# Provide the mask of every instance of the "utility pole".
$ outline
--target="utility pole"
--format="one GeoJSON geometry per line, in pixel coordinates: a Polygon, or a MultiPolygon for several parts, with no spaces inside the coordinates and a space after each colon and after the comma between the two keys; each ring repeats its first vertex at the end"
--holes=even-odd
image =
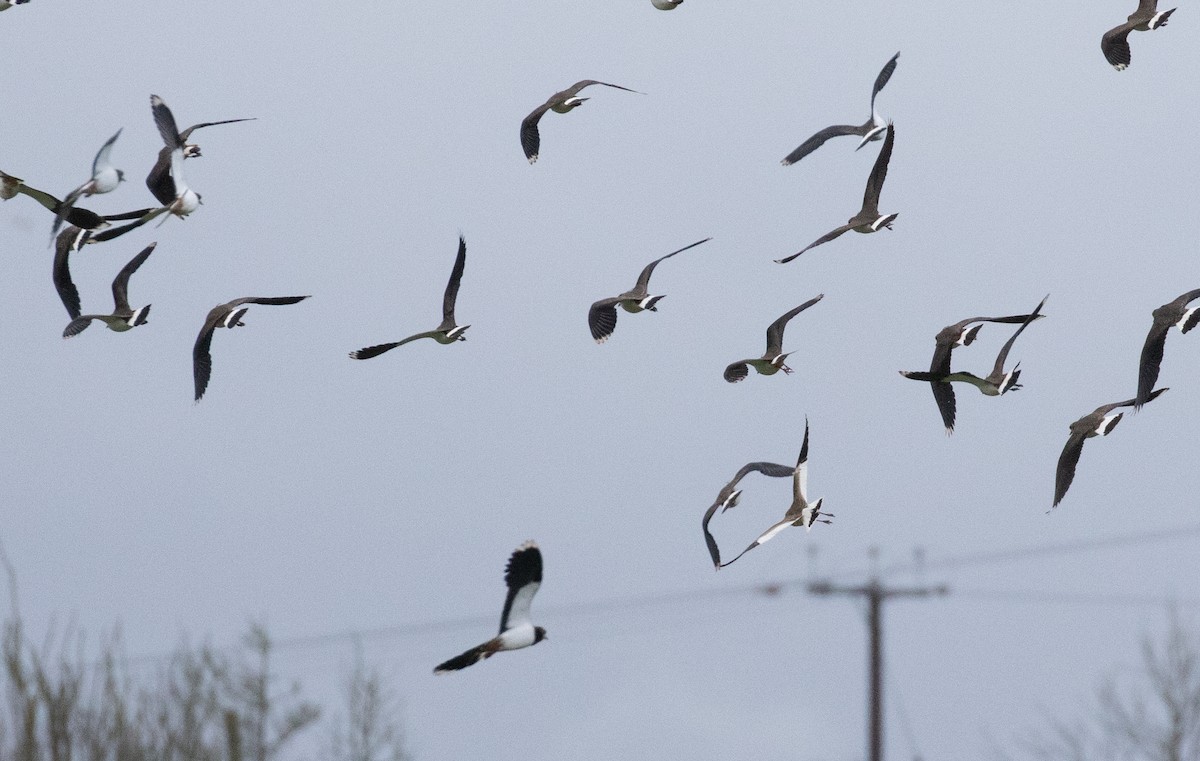
{"type": "Polygon", "coordinates": [[[874,573],[866,584],[854,586],[840,586],[827,581],[811,581],[807,587],[810,594],[826,596],[838,594],[866,598],[868,608],[867,621],[869,636],[868,660],[869,680],[868,713],[868,761],[883,761],[883,662],[882,605],[889,599],[901,597],[924,597],[949,594],[947,585],[912,587],[891,587],[883,585],[874,573]]]}

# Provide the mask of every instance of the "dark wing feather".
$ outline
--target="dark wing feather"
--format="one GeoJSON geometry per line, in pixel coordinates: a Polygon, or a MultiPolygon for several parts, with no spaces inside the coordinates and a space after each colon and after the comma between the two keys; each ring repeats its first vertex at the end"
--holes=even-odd
{"type": "Polygon", "coordinates": [[[665,255],[651,262],[643,268],[639,276],[634,290],[639,291],[643,293],[647,292],[649,280],[655,267],[664,260],[710,240],[712,238],[706,238],[665,255]]]}
{"type": "Polygon", "coordinates": [[[505,569],[505,580],[508,590],[500,624],[500,633],[513,626],[528,622],[530,604],[542,580],[543,564],[541,553],[536,543],[528,540],[515,550],[510,557],[505,569]]]}
{"type": "Polygon", "coordinates": [[[710,521],[720,504],[720,502],[716,502],[707,509],[702,519],[702,529],[707,547],[715,569],[719,569],[721,565],[719,548],[708,527],[710,521]]]}
{"type": "Polygon", "coordinates": [[[251,120],[256,120],[256,118],[242,118],[202,123],[191,126],[179,134],[182,141],[186,142],[192,132],[199,129],[211,126],[241,122],[251,120]]]}
{"type": "Polygon", "coordinates": [[[1149,331],[1140,356],[1138,389],[1135,404],[1139,408],[1150,400],[1153,387],[1158,378],[1164,353],[1165,343],[1171,324],[1160,324],[1156,322],[1149,331]]]}
{"type": "Polygon", "coordinates": [[[839,136],[854,135],[864,136],[866,132],[862,126],[844,125],[834,125],[818,131],[785,157],[780,163],[784,166],[789,166],[799,161],[823,145],[828,139],[839,136]]]}
{"type": "Polygon", "coordinates": [[[146,178],[146,185],[159,203],[165,206],[171,204],[176,197],[175,183],[170,173],[172,148],[164,147],[159,152],[157,161],[146,178]]]}
{"type": "Polygon", "coordinates": [[[953,387],[950,383],[946,383],[934,381],[930,383],[932,392],[939,410],[947,434],[953,433],[956,415],[956,399],[953,387]]]}
{"type": "Polygon", "coordinates": [[[1101,49],[1106,59],[1111,65],[1119,70],[1128,67],[1131,62],[1131,52],[1128,40],[1128,34],[1134,29],[1135,23],[1127,22],[1110,30],[1103,35],[1101,43],[1101,49]]]}
{"type": "Polygon", "coordinates": [[[127,294],[128,283],[130,278],[152,253],[156,246],[157,242],[152,242],[124,266],[113,280],[112,287],[115,307],[114,314],[130,310],[127,294]]]}
{"type": "Polygon", "coordinates": [[[142,226],[166,212],[169,209],[165,206],[155,209],[143,210],[146,212],[142,216],[134,221],[122,226],[115,227],[98,232],[91,236],[92,242],[104,242],[114,239],[142,226]]]}
{"type": "Polygon", "coordinates": [[[69,267],[69,254],[81,244],[80,240],[86,240],[86,231],[73,227],[68,227],[61,232],[56,239],[55,254],[52,272],[53,283],[71,319],[78,318],[81,314],[81,303],[79,293],[71,278],[69,267]]]}
{"type": "Polygon", "coordinates": [[[993,376],[999,376],[1003,374],[1005,364],[1010,350],[1018,336],[1022,333],[1025,328],[1035,320],[1041,317],[1040,312],[1048,296],[1039,303],[1033,312],[1029,314],[1019,327],[1003,346],[997,356],[993,370],[993,376]]]}
{"type": "Polygon", "coordinates": [[[547,103],[540,106],[533,111],[521,122],[520,137],[523,150],[526,157],[530,163],[536,162],[539,156],[540,144],[540,137],[538,129],[538,122],[551,105],[547,103]]]}
{"type": "Polygon", "coordinates": [[[878,75],[873,86],[871,100],[871,107],[873,113],[875,99],[878,94],[887,84],[896,68],[898,59],[900,54],[898,51],[885,65],[881,70],[878,75]]]}
{"type": "Polygon", "coordinates": [[[350,352],[349,356],[354,359],[364,360],[372,358],[388,351],[392,349],[418,339],[432,337],[436,335],[438,331],[427,331],[404,338],[400,341],[374,345],[350,352]]]}
{"type": "Polygon", "coordinates": [[[62,334],[63,338],[69,338],[77,335],[90,326],[93,319],[99,319],[101,316],[93,315],[83,315],[75,318],[69,322],[62,334]]]}
{"type": "Polygon", "coordinates": [[[182,148],[185,144],[178,131],[172,112],[159,96],[151,94],[151,100],[152,114],[157,128],[166,146],[171,149],[182,148]]]}
{"type": "Polygon", "coordinates": [[[194,345],[193,352],[193,366],[195,401],[200,401],[207,387],[211,376],[212,362],[210,350],[213,335],[217,322],[228,312],[223,312],[221,306],[210,311],[194,345]]]}
{"type": "Polygon", "coordinates": [[[749,368],[746,361],[740,361],[728,365],[723,374],[724,379],[728,382],[733,383],[740,382],[749,376],[749,368]]]}
{"type": "Polygon", "coordinates": [[[580,81],[558,94],[565,98],[577,95],[583,88],[593,85],[602,85],[629,92],[640,94],[644,94],[639,91],[613,84],[596,80],[589,79],[580,81]]]}
{"type": "Polygon", "coordinates": [[[498,649],[498,641],[490,640],[440,664],[434,670],[434,674],[442,674],[463,669],[487,658],[498,649]]]}
{"type": "Polygon", "coordinates": [[[456,300],[465,266],[466,245],[464,237],[460,235],[457,253],[453,269],[444,293],[443,306],[443,325],[448,325],[447,329],[454,326],[454,316],[456,300]]]}
{"type": "Polygon", "coordinates": [[[817,303],[823,298],[823,294],[818,294],[817,296],[788,311],[776,320],[766,330],[766,342],[767,346],[766,353],[774,355],[782,352],[783,337],[786,326],[793,317],[817,303]]]}
{"type": "Polygon", "coordinates": [[[588,314],[588,325],[593,338],[598,344],[607,341],[614,331],[617,323],[617,314],[616,307],[620,302],[621,298],[610,298],[597,301],[590,308],[588,314]]]}
{"type": "Polygon", "coordinates": [[[1082,433],[1072,433],[1063,449],[1057,464],[1054,501],[1052,507],[1056,507],[1065,495],[1073,480],[1086,436],[1082,433]]]}
{"type": "Polygon", "coordinates": [[[830,241],[853,229],[854,226],[850,224],[845,224],[829,232],[794,254],[775,261],[781,264],[788,263],[814,247],[821,245],[830,241]]]}
{"type": "Polygon", "coordinates": [[[863,209],[877,215],[880,193],[886,178],[894,142],[894,126],[889,124],[884,142],[868,180],[864,194],[863,209]]]}

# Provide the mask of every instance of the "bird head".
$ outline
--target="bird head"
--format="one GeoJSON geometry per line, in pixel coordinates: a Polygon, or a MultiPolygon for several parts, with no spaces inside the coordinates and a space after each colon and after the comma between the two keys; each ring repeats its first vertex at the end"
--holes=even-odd
{"type": "Polygon", "coordinates": [[[183,154],[184,158],[190,158],[201,157],[201,152],[200,147],[196,144],[189,143],[184,145],[183,154]]]}
{"type": "Polygon", "coordinates": [[[547,634],[546,629],[540,626],[536,626],[534,630],[535,634],[535,638],[534,642],[535,644],[544,640],[547,639],[547,634]]]}

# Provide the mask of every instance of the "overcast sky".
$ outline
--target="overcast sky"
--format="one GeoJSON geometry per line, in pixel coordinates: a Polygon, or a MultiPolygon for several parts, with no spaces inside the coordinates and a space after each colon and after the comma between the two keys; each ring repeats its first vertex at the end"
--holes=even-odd
{"type": "MultiPolygon", "coordinates": [[[[1009,741],[1050,713],[1070,714],[1104,675],[1137,662],[1137,638],[1165,629],[1160,606],[1067,603],[1068,595],[1188,597],[1200,572],[1195,509],[1200,338],[1170,334],[1160,382],[1172,391],[1084,449],[1074,486],[1051,515],[1054,469],[1071,422],[1099,405],[1132,397],[1151,310],[1200,284],[1196,225],[1199,20],[1184,7],[1159,32],[1131,34],[1133,65],[1117,74],[1099,52],[1099,37],[1133,10],[1133,0],[1078,3],[1058,14],[1035,2],[912,7],[877,0],[849,5],[689,0],[670,13],[641,0],[594,3],[288,3],[32,2],[0,15],[5,125],[0,168],[60,197],[87,178],[96,149],[122,127],[112,158],[129,182],[82,205],[104,214],[152,204],[143,182],[161,145],[148,108],[151,92],[168,102],[180,125],[248,116],[258,121],[201,130],[185,175],[205,204],[191,216],[80,251],[72,261],[85,312],[109,310],[112,275],[150,240],[160,244],[129,285],[133,305],[154,304],[149,324],[120,335],[96,326],[68,342],[59,338],[68,318],[50,283],[49,213],[24,196],[0,204],[3,417],[0,539],[17,570],[31,632],[70,614],[94,634],[120,621],[130,654],[167,652],[185,634],[230,643],[256,618],[279,639],[400,626],[366,642],[367,656],[397,681],[412,749],[420,759],[732,758],[753,748],[758,759],[861,759],[864,738],[865,626],[850,600],[718,591],[806,578],[813,546],[819,572],[861,582],[877,545],[884,565],[907,562],[916,546],[939,558],[1189,527],[1173,540],[888,576],[893,583],[950,583],[946,599],[897,602],[886,609],[890,756],[957,759],[1009,741]],[[698,521],[722,484],[748,460],[795,461],[807,415],[811,428],[809,488],[836,517],[834,525],[786,532],[720,573],[712,572],[698,521]],[[969,316],[1028,312],[1048,292],[1045,314],[1014,346],[1025,389],[995,399],[958,389],[958,431],[947,439],[928,387],[896,375],[927,368],[938,329],[969,316]],[[897,131],[881,211],[900,213],[892,232],[846,235],[786,265],[773,264],[856,214],[877,148],[839,137],[791,168],[778,161],[819,128],[866,119],[872,80],[896,50],[902,57],[877,106],[897,131]],[[442,678],[431,667],[494,634],[508,553],[528,537],[541,543],[546,577],[532,610],[550,641],[442,678]],[[294,307],[251,307],[243,328],[214,336],[212,379],[203,402],[192,404],[191,348],[208,308],[238,296],[313,295],[294,307]],[[585,323],[589,304],[630,288],[648,261],[709,235],[713,240],[659,265],[650,292],[667,294],[657,313],[621,314],[612,340],[595,346],[585,323]],[[362,363],[347,352],[436,327],[459,233],[468,243],[457,318],[471,327],[463,344],[414,343],[362,363]],[[725,364],[762,353],[766,324],[819,292],[826,298],[791,322],[784,339],[795,374],[723,382],[725,364]],[[530,167],[517,140],[521,119],[554,92],[589,77],[645,92],[591,88],[581,109],[543,118],[541,159],[530,167]],[[403,626],[481,618],[404,633],[403,626]],[[993,593],[1038,592],[1047,603],[993,593]]],[[[723,550],[735,553],[788,508],[788,480],[751,478],[741,506],[712,524],[723,550]]],[[[337,638],[280,652],[279,667],[315,697],[332,698],[352,648],[337,638]]],[[[954,364],[984,375],[1012,329],[988,324],[954,364]]]]}

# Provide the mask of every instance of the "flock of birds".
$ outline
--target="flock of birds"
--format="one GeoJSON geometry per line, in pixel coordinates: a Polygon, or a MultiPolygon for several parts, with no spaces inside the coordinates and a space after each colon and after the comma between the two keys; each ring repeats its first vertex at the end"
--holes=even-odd
{"type": "MultiPolygon", "coordinates": [[[[123,267],[112,281],[113,312],[82,314],[80,296],[70,277],[69,256],[86,245],[110,241],[163,215],[185,218],[201,206],[201,196],[188,186],[183,172],[185,160],[201,156],[200,147],[189,141],[195,129],[250,120],[245,118],[198,123],[180,132],[171,109],[156,95],[150,95],[151,113],[164,144],[144,182],[158,205],[119,214],[100,215],[77,205],[86,198],[115,191],[126,178],[110,156],[122,130],[112,135],[96,153],[90,177],[60,199],[0,170],[0,201],[24,194],[52,212],[53,282],[70,319],[63,332],[64,339],[76,336],[97,320],[118,333],[146,324],[151,306],[131,307],[128,290],[131,277],[149,258],[158,244],[150,243],[123,267]]],[[[702,516],[702,532],[715,569],[726,567],[792,525],[811,529],[815,523],[831,523],[832,514],[823,511],[821,498],[811,502],[807,496],[808,420],[795,466],[753,461],[739,469],[702,516]],[[753,473],[775,478],[792,477],[793,499],[782,519],[772,524],[735,557],[724,562],[709,525],[714,516],[740,504],[742,479],[753,473]]],[[[1008,357],[1018,336],[1042,315],[1045,298],[1027,314],[966,318],[945,327],[935,335],[935,348],[929,371],[900,371],[901,376],[929,384],[947,434],[954,431],[956,406],[953,383],[967,383],[993,398],[1021,388],[1019,363],[1006,370],[1008,357]],[[985,377],[951,367],[953,350],[974,343],[984,323],[1017,325],[985,377]]],[[[1122,417],[1121,408],[1139,408],[1168,390],[1154,387],[1160,373],[1166,339],[1172,326],[1187,334],[1200,321],[1200,288],[1186,293],[1154,310],[1152,325],[1141,352],[1135,397],[1101,406],[1070,424],[1070,435],[1058,460],[1053,507],[1058,505],[1070,487],[1086,438],[1110,434],[1122,417]]],[[[778,263],[784,264],[851,231],[867,234],[891,228],[897,213],[880,213],[879,203],[895,141],[895,125],[879,116],[875,101],[898,67],[899,52],[882,67],[871,90],[870,117],[860,125],[834,125],[818,131],[781,160],[784,167],[796,163],[836,136],[859,136],[858,149],[882,139],[882,147],[868,176],[861,209],[849,220],[778,263]]],[[[502,651],[528,647],[546,638],[545,629],[532,623],[529,606],[542,580],[542,556],[536,543],[528,540],[513,552],[504,571],[507,592],[498,636],[436,666],[435,674],[459,670],[502,651]]],[[[240,297],[210,309],[193,345],[194,401],[200,402],[212,372],[211,343],[217,328],[238,328],[250,305],[292,305],[309,296],[254,297],[240,297]]],[[[593,302],[586,318],[595,342],[606,343],[616,330],[618,307],[628,312],[656,311],[661,295],[650,295],[648,282],[659,263],[709,241],[707,237],[655,259],[643,268],[632,290],[593,302]]],[[[466,241],[460,236],[450,277],[443,296],[443,321],[434,329],[350,352],[351,359],[368,360],[417,339],[430,338],[443,345],[465,340],[466,326],[456,322],[455,306],[466,263],[466,241]]],[[[760,375],[791,374],[784,348],[784,329],[793,318],[822,301],[821,293],[784,313],[766,328],[766,349],[760,357],[735,361],[724,369],[724,379],[733,384],[748,378],[752,367],[760,375]]],[[[1157,0],[1140,0],[1137,11],[1102,37],[1101,49],[1108,62],[1119,72],[1130,64],[1129,32],[1161,29],[1176,9],[1157,11],[1157,0]]],[[[589,99],[578,94],[593,84],[638,93],[620,85],[586,79],[550,96],[520,123],[521,150],[532,165],[541,151],[539,123],[548,111],[566,114],[589,99]]],[[[675,10],[684,0],[650,0],[660,10],[675,10]]],[[[29,0],[0,1],[1,11],[29,0]]]]}

